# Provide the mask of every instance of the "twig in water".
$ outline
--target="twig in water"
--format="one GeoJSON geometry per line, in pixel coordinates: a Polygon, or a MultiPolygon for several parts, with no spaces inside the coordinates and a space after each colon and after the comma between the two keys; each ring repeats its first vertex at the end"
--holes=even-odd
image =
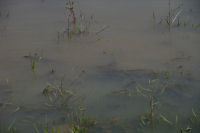
{"type": "Polygon", "coordinates": [[[97,35],[104,31],[108,28],[111,27],[107,25],[105,26],[100,30],[95,33],[97,35]]]}

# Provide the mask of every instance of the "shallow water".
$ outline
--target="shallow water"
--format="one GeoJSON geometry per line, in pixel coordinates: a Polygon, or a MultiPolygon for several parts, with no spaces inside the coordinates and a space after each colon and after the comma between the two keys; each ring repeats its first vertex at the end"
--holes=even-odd
{"type": "MultiPolygon", "coordinates": [[[[0,0],[0,69],[0,103],[8,103],[2,111],[0,105],[0,122],[10,123],[14,119],[16,119],[16,126],[20,133],[28,132],[32,132],[32,123],[23,122],[28,119],[34,121],[38,121],[46,116],[51,120],[58,120],[63,115],[60,110],[51,109],[46,106],[47,99],[42,94],[43,89],[50,84],[58,87],[62,79],[64,87],[73,91],[78,99],[74,104],[71,100],[69,106],[76,106],[80,105],[87,108],[86,114],[91,118],[96,117],[105,128],[95,128],[93,132],[107,132],[111,131],[115,133],[128,132],[152,132],[152,128],[139,128],[139,117],[145,115],[149,110],[149,100],[139,95],[137,91],[138,85],[152,90],[165,88],[162,95],[152,94],[159,103],[159,112],[167,117],[170,121],[174,122],[177,114],[180,119],[180,128],[186,128],[188,125],[188,119],[193,116],[192,107],[198,112],[200,110],[198,101],[200,94],[199,88],[200,60],[199,46],[200,20],[200,2],[197,0],[174,0],[172,3],[172,9],[183,4],[180,16],[181,26],[172,25],[170,32],[164,21],[159,24],[162,17],[168,15],[168,1],[164,0],[100,0],[86,0],[80,1],[80,7],[86,16],[94,16],[96,22],[89,36],[75,37],[68,41],[65,37],[57,38],[58,32],[61,33],[66,26],[66,18],[63,12],[66,12],[64,0],[0,0]],[[31,71],[30,61],[35,52],[38,54],[35,71],[31,71]],[[105,30],[96,35],[103,27],[107,27],[105,30]],[[155,14],[155,19],[156,23],[153,22],[153,11],[155,14]],[[114,121],[112,124],[108,121],[114,121]]],[[[156,127],[155,132],[176,132],[175,128],[163,122],[156,127]]],[[[198,132],[199,129],[194,127],[193,132],[198,132]]]]}

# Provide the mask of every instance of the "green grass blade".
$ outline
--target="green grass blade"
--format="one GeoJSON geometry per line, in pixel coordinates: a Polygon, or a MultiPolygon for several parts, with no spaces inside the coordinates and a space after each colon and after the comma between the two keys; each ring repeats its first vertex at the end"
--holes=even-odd
{"type": "Polygon", "coordinates": [[[172,125],[174,124],[170,121],[164,116],[160,114],[160,116],[164,122],[168,123],[168,124],[172,125]]]}
{"type": "Polygon", "coordinates": [[[14,119],[10,124],[8,127],[8,132],[12,132],[11,131],[15,123],[16,119],[14,119]]]}

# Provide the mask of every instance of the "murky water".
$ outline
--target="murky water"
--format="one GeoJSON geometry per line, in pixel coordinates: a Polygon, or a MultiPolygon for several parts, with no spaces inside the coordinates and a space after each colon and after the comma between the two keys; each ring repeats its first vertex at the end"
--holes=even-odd
{"type": "Polygon", "coordinates": [[[60,35],[65,29],[67,24],[65,4],[66,0],[0,0],[0,122],[10,123],[14,120],[18,132],[22,133],[33,132],[33,123],[48,117],[49,121],[58,121],[59,125],[62,117],[71,109],[60,109],[58,102],[53,109],[47,105],[48,99],[43,95],[45,86],[60,86],[62,81],[62,86],[68,89],[74,93],[73,98],[68,100],[66,104],[70,108],[74,108],[80,106],[85,107],[87,116],[98,120],[100,124],[89,132],[120,133],[160,132],[164,133],[181,131],[192,126],[192,132],[199,133],[199,123],[191,125],[190,118],[194,116],[193,108],[196,112],[200,111],[199,99],[200,93],[200,55],[199,51],[200,47],[200,15],[200,2],[197,0],[172,0],[171,9],[181,6],[181,12],[178,17],[180,20],[180,27],[176,19],[171,27],[170,32],[164,19],[168,14],[168,0],[162,0],[85,0],[79,1],[79,7],[86,17],[94,16],[95,21],[89,35],[77,36],[68,41],[66,35],[60,35]],[[150,112],[150,97],[153,97],[154,115],[155,123],[153,124],[146,119],[146,115],[150,112]],[[34,73],[31,69],[31,61],[35,53],[37,53],[36,63],[34,73]],[[161,116],[166,116],[166,120],[161,116]]]}

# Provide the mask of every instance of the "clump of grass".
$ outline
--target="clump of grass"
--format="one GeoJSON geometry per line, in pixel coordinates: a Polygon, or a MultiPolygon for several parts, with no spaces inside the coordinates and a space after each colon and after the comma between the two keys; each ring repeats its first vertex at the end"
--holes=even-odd
{"type": "Polygon", "coordinates": [[[85,108],[81,107],[79,107],[78,110],[74,110],[70,112],[64,112],[66,113],[64,117],[63,115],[62,122],[63,123],[56,124],[56,123],[55,119],[52,123],[49,119],[48,121],[47,114],[44,119],[45,120],[43,120],[36,122],[31,122],[33,123],[34,133],[86,133],[90,127],[92,127],[96,125],[96,120],[90,118],[85,115],[85,108]]]}
{"type": "Polygon", "coordinates": [[[94,126],[97,123],[96,120],[91,119],[88,117],[86,117],[85,113],[86,109],[81,107],[80,107],[76,113],[76,111],[71,113],[68,117],[68,122],[72,131],[72,133],[86,133],[89,128],[94,126]]]}
{"type": "Polygon", "coordinates": [[[75,36],[77,36],[81,37],[82,35],[86,35],[90,33],[91,25],[93,22],[93,17],[91,17],[87,19],[86,20],[86,16],[84,16],[81,10],[78,2],[75,2],[71,0],[67,0],[66,5],[66,11],[65,15],[67,19],[67,27],[63,33],[63,34],[67,33],[67,37],[69,41],[70,40],[75,36]]]}
{"type": "MultiPolygon", "coordinates": [[[[157,126],[158,127],[161,123],[165,123],[166,124],[177,131],[177,133],[191,133],[193,129],[194,128],[198,128],[197,130],[199,129],[200,121],[200,115],[193,109],[192,108],[193,117],[191,118],[191,122],[192,122],[194,126],[191,125],[191,123],[187,123],[187,126],[185,122],[184,121],[184,125],[181,125],[182,121],[179,122],[178,117],[176,114],[175,121],[170,120],[166,115],[163,115],[163,113],[161,111],[160,101],[159,100],[160,98],[158,94],[163,94],[163,90],[158,91],[156,88],[149,86],[149,89],[141,87],[138,87],[137,90],[138,94],[143,97],[147,98],[147,100],[149,103],[148,109],[149,111],[145,114],[140,117],[140,123],[139,121],[140,128],[138,129],[143,130],[144,128],[148,128],[150,127],[152,128],[152,132],[155,132],[157,126]]],[[[166,76],[167,80],[164,86],[160,86],[159,88],[167,87],[167,84],[169,84],[169,78],[170,77],[166,76]]],[[[149,84],[152,85],[153,81],[150,81],[149,84]]]]}
{"type": "Polygon", "coordinates": [[[186,128],[180,127],[178,125],[178,117],[176,114],[175,122],[173,122],[170,120],[158,110],[160,110],[160,107],[155,107],[157,106],[159,106],[155,104],[159,101],[154,101],[157,99],[154,97],[149,96],[149,109],[150,111],[146,114],[141,116],[140,119],[140,128],[150,127],[149,126],[152,128],[152,133],[154,133],[159,124],[162,122],[166,123],[168,125],[172,128],[176,129],[177,133],[191,133],[192,129],[191,126],[188,125],[186,128]]]}
{"type": "Polygon", "coordinates": [[[14,119],[8,126],[7,128],[3,122],[2,122],[0,126],[1,126],[0,129],[0,133],[17,133],[17,129],[14,127],[15,123],[16,120],[14,119]]]}
{"type": "Polygon", "coordinates": [[[30,60],[30,66],[33,72],[34,70],[35,72],[36,64],[36,63],[42,60],[43,58],[41,55],[40,57],[36,51],[32,56],[30,52],[29,55],[26,55],[23,57],[30,60]]]}
{"type": "Polygon", "coordinates": [[[74,9],[74,2],[72,0],[68,0],[66,3],[66,9],[69,10],[71,15],[72,15],[73,19],[73,24],[76,24],[76,17],[74,9]]]}
{"type": "Polygon", "coordinates": [[[34,133],[64,133],[62,132],[61,132],[60,128],[57,126],[55,126],[51,123],[49,121],[47,117],[47,116],[44,117],[46,118],[38,123],[33,123],[34,133]]]}
{"type": "MultiPolygon", "coordinates": [[[[168,0],[168,12],[167,16],[163,17],[159,23],[162,24],[162,20],[164,20],[166,24],[166,25],[170,32],[170,30],[175,21],[177,20],[177,26],[179,27],[181,23],[180,24],[180,19],[179,17],[183,10],[182,7],[181,9],[182,4],[178,5],[178,7],[172,9],[171,6],[172,8],[172,4],[171,0],[168,0]]],[[[154,21],[155,20],[154,18],[154,14],[153,17],[154,21]]]]}
{"type": "Polygon", "coordinates": [[[182,12],[181,5],[180,5],[176,8],[172,9],[171,6],[171,0],[169,0],[168,3],[168,16],[166,16],[165,20],[167,25],[170,31],[172,25],[178,17],[178,25],[176,26],[181,26],[179,25],[180,23],[179,16],[181,13],[182,12]],[[178,10],[176,13],[177,8],[178,10]]]}
{"type": "Polygon", "coordinates": [[[156,125],[160,120],[164,121],[168,120],[159,112],[160,107],[159,96],[160,96],[164,93],[166,85],[167,84],[163,83],[161,84],[159,80],[149,80],[149,88],[145,88],[140,85],[137,86],[136,89],[138,95],[143,97],[146,98],[149,104],[148,110],[149,110],[146,114],[141,116],[140,119],[140,127],[144,128],[145,127],[150,127],[152,128],[152,132],[154,132],[156,125]],[[158,85],[159,83],[159,87],[155,87],[158,85]],[[166,119],[163,119],[164,118],[166,119]]]}
{"type": "Polygon", "coordinates": [[[69,107],[70,102],[76,102],[74,101],[73,100],[74,96],[75,96],[74,92],[69,89],[63,87],[63,80],[61,80],[59,85],[54,85],[50,84],[45,87],[42,91],[42,94],[48,98],[48,103],[45,104],[48,106],[48,107],[64,109],[69,108],[68,105],[69,107]]]}

